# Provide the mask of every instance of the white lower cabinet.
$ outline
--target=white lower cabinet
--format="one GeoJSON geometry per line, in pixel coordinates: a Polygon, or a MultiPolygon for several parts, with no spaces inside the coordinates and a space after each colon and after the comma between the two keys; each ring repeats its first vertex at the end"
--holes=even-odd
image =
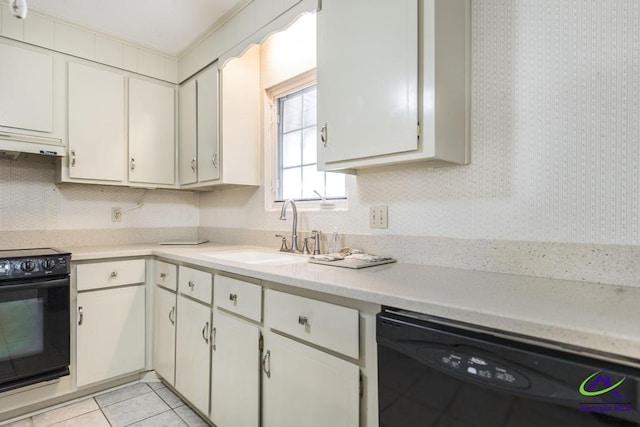
{"type": "Polygon", "coordinates": [[[360,407],[359,402],[359,366],[274,333],[269,333],[265,338],[263,358],[263,427],[297,426],[302,427],[358,427],[360,407]]]}
{"type": "Polygon", "coordinates": [[[263,423],[264,427],[289,426],[307,426],[358,427],[360,420],[360,367],[356,364],[310,346],[317,345],[355,360],[359,359],[359,317],[358,310],[270,289],[265,291],[264,315],[266,331],[262,364],[263,394],[263,423]],[[307,345],[282,336],[278,332],[311,344],[307,345]]]}
{"type": "Polygon", "coordinates": [[[161,287],[156,287],[154,298],[154,343],[153,347],[154,363],[154,368],[157,374],[172,386],[175,386],[175,363],[176,341],[176,323],[177,319],[176,302],[176,295],[175,293],[161,287]]]}
{"type": "Polygon", "coordinates": [[[77,299],[77,354],[76,381],[78,387],[110,379],[118,376],[143,370],[145,366],[145,285],[114,288],[93,291],[79,292],[77,299]]]}
{"type": "Polygon", "coordinates": [[[371,415],[378,408],[371,405],[373,396],[362,384],[375,384],[375,358],[359,337],[362,314],[359,309],[270,289],[264,290],[258,279],[229,277],[226,273],[214,274],[185,266],[178,267],[177,296],[172,292],[175,274],[168,264],[157,263],[156,276],[154,361],[156,372],[202,414],[207,414],[216,427],[327,427],[342,427],[377,426],[371,415]],[[175,383],[171,382],[173,365],[175,369],[175,383]],[[170,358],[175,347],[175,365],[170,358]]]}
{"type": "Polygon", "coordinates": [[[206,305],[179,294],[177,310],[178,315],[176,345],[175,387],[190,403],[204,414],[208,414],[209,410],[210,360],[211,308],[206,305]]]}
{"type": "Polygon", "coordinates": [[[260,361],[260,351],[259,347],[260,331],[258,327],[245,321],[236,318],[216,309],[214,313],[214,323],[212,349],[212,361],[211,414],[210,418],[217,427],[259,427],[260,405],[259,399],[260,381],[259,365],[260,361]]]}

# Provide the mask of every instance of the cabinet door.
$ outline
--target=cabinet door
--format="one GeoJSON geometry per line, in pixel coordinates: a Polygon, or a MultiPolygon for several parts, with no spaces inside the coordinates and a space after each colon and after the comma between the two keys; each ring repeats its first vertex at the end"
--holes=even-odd
{"type": "Polygon", "coordinates": [[[194,79],[179,87],[179,107],[178,111],[179,115],[179,181],[181,185],[190,184],[197,182],[197,139],[196,80],[194,79]]]}
{"type": "Polygon", "coordinates": [[[159,287],[155,287],[154,306],[154,369],[163,379],[172,385],[175,385],[175,361],[176,339],[176,294],[159,287]]]}
{"type": "Polygon", "coordinates": [[[260,47],[256,45],[250,48],[240,57],[229,60],[221,71],[221,119],[222,123],[221,134],[223,165],[222,175],[224,183],[246,185],[260,185],[261,150],[260,143],[261,139],[260,116],[262,99],[260,95],[260,47]]]}
{"type": "Polygon", "coordinates": [[[175,181],[175,102],[174,89],[169,86],[144,80],[129,78],[129,179],[131,182],[172,185],[175,181]]]}
{"type": "Polygon", "coordinates": [[[259,339],[260,333],[257,327],[215,310],[212,350],[211,420],[219,427],[259,427],[259,395],[260,375],[258,367],[260,362],[259,339]]]}
{"type": "Polygon", "coordinates": [[[211,311],[210,307],[180,296],[178,300],[178,320],[177,337],[175,385],[177,390],[205,415],[209,412],[210,357],[211,311]]]}
{"type": "Polygon", "coordinates": [[[74,178],[119,181],[124,180],[124,170],[126,162],[125,149],[125,85],[123,76],[115,73],[75,63],[68,63],[69,157],[69,177],[74,178]]]}
{"type": "Polygon", "coordinates": [[[359,368],[355,365],[284,337],[272,333],[268,335],[263,356],[263,426],[268,427],[294,426],[315,427],[359,427],[359,368]]]}
{"type": "Polygon", "coordinates": [[[145,286],[132,286],[128,287],[79,293],[77,299],[77,365],[76,378],[78,387],[145,369],[145,286]]]}
{"type": "Polygon", "coordinates": [[[417,149],[418,91],[418,0],[389,1],[377,0],[323,0],[321,9],[317,14],[317,53],[318,139],[318,156],[320,165],[328,163],[408,151],[417,149]]]}
{"type": "Polygon", "coordinates": [[[197,153],[197,158],[198,182],[204,182],[219,179],[220,175],[220,162],[218,144],[218,75],[217,62],[197,76],[197,132],[198,136],[197,153]]]}
{"type": "Polygon", "coordinates": [[[0,43],[0,55],[2,65],[0,67],[0,126],[46,132],[53,132],[53,58],[49,55],[26,49],[0,43]]]}

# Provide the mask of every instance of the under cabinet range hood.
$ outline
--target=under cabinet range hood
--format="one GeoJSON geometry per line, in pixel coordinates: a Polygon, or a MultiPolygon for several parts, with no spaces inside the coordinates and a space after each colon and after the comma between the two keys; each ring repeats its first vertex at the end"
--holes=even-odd
{"type": "Polygon", "coordinates": [[[15,159],[19,157],[23,154],[34,154],[58,157],[62,157],[66,156],[66,148],[60,139],[31,136],[0,132],[0,157],[11,158],[15,159]]]}

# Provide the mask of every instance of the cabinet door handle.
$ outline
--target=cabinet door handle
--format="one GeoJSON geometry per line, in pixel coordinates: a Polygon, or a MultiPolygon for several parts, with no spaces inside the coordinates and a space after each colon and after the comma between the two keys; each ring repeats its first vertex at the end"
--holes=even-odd
{"type": "Polygon", "coordinates": [[[298,319],[298,323],[301,325],[306,326],[304,325],[309,325],[308,318],[309,317],[303,316],[299,316],[298,319]]]}
{"type": "Polygon", "coordinates": [[[117,278],[118,274],[117,271],[112,271],[110,275],[111,278],[117,278]]]}
{"type": "Polygon", "coordinates": [[[217,328],[214,327],[212,330],[212,347],[213,351],[216,351],[216,338],[217,328]]]}
{"type": "Polygon", "coordinates": [[[166,273],[160,273],[160,277],[161,279],[165,279],[166,277],[166,273]]]}
{"type": "Polygon", "coordinates": [[[237,301],[237,294],[230,294],[229,296],[229,300],[234,302],[235,304],[237,301]]]}
{"type": "Polygon", "coordinates": [[[324,147],[327,147],[328,143],[328,136],[327,125],[326,123],[322,126],[320,134],[321,140],[323,143],[324,147]]]}
{"type": "Polygon", "coordinates": [[[267,350],[263,358],[262,363],[263,370],[267,377],[270,378],[270,350],[267,350]]]}
{"type": "Polygon", "coordinates": [[[207,343],[208,345],[209,341],[208,330],[209,326],[209,322],[206,322],[205,326],[203,328],[202,332],[202,336],[206,344],[207,343]]]}
{"type": "Polygon", "coordinates": [[[218,166],[216,162],[217,158],[217,154],[213,154],[212,158],[211,160],[214,167],[214,168],[218,168],[218,166]]]}
{"type": "Polygon", "coordinates": [[[83,323],[83,308],[84,307],[80,306],[78,308],[79,317],[78,322],[78,326],[81,326],[83,323]]]}
{"type": "Polygon", "coordinates": [[[195,174],[196,170],[197,172],[196,160],[195,156],[191,161],[191,168],[195,174]]]}
{"type": "Polygon", "coordinates": [[[192,290],[194,288],[196,284],[194,283],[196,282],[190,281],[189,280],[188,285],[192,290]]]}
{"type": "Polygon", "coordinates": [[[135,167],[135,159],[133,158],[131,158],[130,163],[130,170],[133,171],[134,171],[135,167]]]}
{"type": "Polygon", "coordinates": [[[71,167],[75,167],[76,165],[76,155],[75,150],[71,150],[71,167]]]}
{"type": "Polygon", "coordinates": [[[169,313],[169,319],[172,325],[175,325],[175,307],[172,307],[171,311],[169,313]]]}

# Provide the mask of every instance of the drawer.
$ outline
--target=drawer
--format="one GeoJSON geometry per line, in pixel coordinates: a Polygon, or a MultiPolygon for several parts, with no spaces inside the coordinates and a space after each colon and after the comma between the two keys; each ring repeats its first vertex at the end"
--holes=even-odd
{"type": "Polygon", "coordinates": [[[202,271],[194,269],[188,267],[180,266],[179,271],[178,287],[181,294],[197,299],[207,304],[211,304],[212,296],[212,274],[202,271]]]}
{"type": "Polygon", "coordinates": [[[135,259],[83,264],[78,264],[76,268],[77,282],[78,291],[80,291],[118,286],[141,283],[145,282],[146,278],[145,273],[145,259],[135,259]]]}
{"type": "Polygon", "coordinates": [[[223,276],[216,275],[214,279],[214,304],[219,307],[260,323],[262,319],[262,286],[223,276]]]}
{"type": "Polygon", "coordinates": [[[155,261],[155,282],[156,284],[175,291],[177,288],[177,267],[176,265],[160,261],[155,261]]]}
{"type": "Polygon", "coordinates": [[[357,310],[311,299],[271,290],[265,290],[265,324],[271,328],[308,342],[318,345],[356,359],[359,359],[359,314],[357,310]]]}

